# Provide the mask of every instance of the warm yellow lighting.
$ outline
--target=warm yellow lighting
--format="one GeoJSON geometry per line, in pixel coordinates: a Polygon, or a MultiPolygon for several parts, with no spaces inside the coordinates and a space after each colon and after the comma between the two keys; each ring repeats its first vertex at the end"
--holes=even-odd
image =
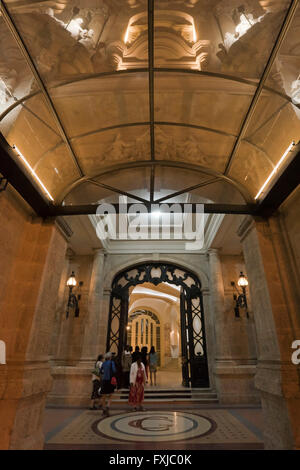
{"type": "Polygon", "coordinates": [[[130,326],[126,326],[126,330],[130,330],[130,326]]]}
{"type": "Polygon", "coordinates": [[[247,287],[248,285],[248,281],[244,274],[241,271],[240,276],[238,281],[238,285],[241,287],[247,287]]]}
{"type": "Polygon", "coordinates": [[[70,287],[75,287],[77,283],[74,272],[73,271],[67,282],[67,286],[70,287]]]}
{"type": "Polygon", "coordinates": [[[197,36],[195,27],[194,20],[193,21],[193,27],[192,25],[193,29],[193,42],[195,43],[197,40],[197,36]]]}
{"type": "Polygon", "coordinates": [[[129,24],[126,30],[126,31],[124,39],[124,43],[127,44],[129,35],[129,32],[130,24],[129,24]]]}
{"type": "Polygon", "coordinates": [[[258,199],[261,194],[272,178],[284,161],[289,153],[295,145],[295,142],[293,141],[284,153],[279,161],[276,165],[271,173],[267,179],[264,183],[255,197],[255,199],[258,199]]]}
{"type": "Polygon", "coordinates": [[[26,159],[20,151],[17,146],[14,145],[13,148],[17,151],[18,155],[22,160],[33,176],[34,177],[50,199],[50,200],[54,201],[54,200],[49,192],[40,179],[35,172],[26,159]]]}

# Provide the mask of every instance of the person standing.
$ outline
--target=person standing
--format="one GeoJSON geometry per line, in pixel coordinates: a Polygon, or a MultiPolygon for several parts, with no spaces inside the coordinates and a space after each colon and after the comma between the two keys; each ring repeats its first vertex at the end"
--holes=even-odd
{"type": "Polygon", "coordinates": [[[132,362],[132,358],[129,345],[126,345],[125,349],[122,354],[122,361],[123,379],[123,383],[125,388],[129,388],[129,379],[130,369],[132,362]]]}
{"type": "Polygon", "coordinates": [[[136,345],[135,350],[132,354],[132,363],[136,362],[136,359],[139,354],[140,354],[140,349],[138,345],[137,347],[136,345]]]}
{"type": "Polygon", "coordinates": [[[149,371],[149,362],[148,351],[147,346],[143,346],[141,350],[142,363],[144,364],[145,368],[146,376],[148,381],[149,371]]]}
{"type": "Polygon", "coordinates": [[[112,356],[112,352],[107,352],[104,357],[105,357],[105,361],[102,365],[100,371],[102,375],[101,396],[102,402],[103,416],[109,416],[109,409],[111,405],[112,395],[116,387],[116,382],[115,375],[117,371],[114,361],[111,360],[112,356]],[[107,405],[105,404],[107,400],[107,405]]]}
{"type": "Polygon", "coordinates": [[[102,379],[101,378],[101,374],[100,372],[103,361],[103,355],[99,355],[96,361],[94,366],[94,370],[92,372],[92,380],[93,388],[91,398],[91,404],[89,409],[92,410],[98,409],[101,407],[100,406],[96,404],[100,400],[99,391],[101,384],[102,379]]]}
{"type": "Polygon", "coordinates": [[[153,381],[152,378],[154,378],[154,384],[156,387],[156,379],[157,365],[158,361],[157,354],[155,351],[154,345],[153,347],[152,345],[150,351],[149,356],[149,360],[150,378],[150,385],[153,385],[153,381]]]}
{"type": "Polygon", "coordinates": [[[146,381],[146,374],[145,367],[142,361],[141,355],[138,355],[135,362],[131,365],[130,374],[130,388],[129,399],[128,403],[133,407],[133,411],[140,410],[144,410],[142,405],[144,398],[144,389],[146,381]]]}

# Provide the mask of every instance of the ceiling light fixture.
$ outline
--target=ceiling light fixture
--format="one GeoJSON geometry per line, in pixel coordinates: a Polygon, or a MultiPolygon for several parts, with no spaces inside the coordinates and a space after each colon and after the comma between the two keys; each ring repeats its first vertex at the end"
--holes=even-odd
{"type": "Polygon", "coordinates": [[[255,200],[259,198],[270,181],[277,172],[280,167],[287,156],[292,150],[295,145],[296,145],[294,141],[289,145],[289,146],[282,156],[279,161],[276,165],[273,170],[268,177],[260,189],[255,197],[255,200]]]}
{"type": "Polygon", "coordinates": [[[15,144],[14,144],[12,148],[18,153],[18,155],[22,160],[33,176],[37,181],[42,188],[50,199],[52,201],[54,201],[53,197],[51,195],[40,179],[35,172],[28,162],[24,156],[15,144]]]}

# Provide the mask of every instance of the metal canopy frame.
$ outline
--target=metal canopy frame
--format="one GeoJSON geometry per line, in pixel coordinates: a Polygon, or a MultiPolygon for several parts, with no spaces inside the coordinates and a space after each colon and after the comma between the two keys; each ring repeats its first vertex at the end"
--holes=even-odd
{"type": "MultiPolygon", "coordinates": [[[[291,178],[289,166],[261,204],[252,204],[253,200],[244,188],[236,181],[231,179],[228,174],[242,139],[253,145],[245,137],[247,129],[263,90],[280,96],[288,103],[293,102],[288,95],[265,85],[281,45],[285,38],[299,4],[299,0],[291,0],[290,4],[259,84],[255,81],[222,73],[175,68],[155,68],[154,63],[154,0],[148,0],[148,67],[128,70],[87,74],[57,83],[49,88],[56,89],[81,81],[130,74],[134,76],[141,73],[148,73],[149,99],[149,121],[143,122],[131,122],[98,129],[76,136],[68,136],[46,86],[14,22],[3,1],[1,0],[0,7],[3,18],[12,34],[40,89],[18,99],[0,115],[0,121],[6,117],[14,108],[20,105],[25,107],[24,103],[39,94],[43,97],[44,101],[58,128],[59,133],[61,141],[55,147],[65,144],[76,167],[79,175],[78,179],[70,185],[58,199],[59,205],[68,192],[84,182],[88,182],[114,193],[123,195],[144,204],[149,208],[152,202],[158,204],[180,195],[219,181],[224,181],[233,185],[242,195],[245,201],[245,205],[204,204],[206,213],[236,213],[257,215],[258,214],[271,214],[284,199],[293,191],[297,177],[291,178]],[[178,122],[156,121],[154,113],[154,85],[155,75],[160,73],[181,74],[190,74],[200,77],[209,77],[241,83],[256,88],[256,90],[242,125],[237,135],[231,134],[221,130],[190,123],[178,122]],[[100,175],[85,176],[81,167],[77,156],[72,144],[74,140],[98,133],[125,127],[144,126],[149,126],[150,132],[150,160],[139,162],[120,164],[114,167],[104,169],[100,176],[131,168],[148,166],[150,170],[150,179],[149,183],[150,201],[99,181],[93,180],[100,175]],[[213,170],[181,161],[158,161],[155,157],[155,125],[184,127],[197,129],[234,138],[235,142],[222,175],[213,170]],[[207,181],[179,190],[154,201],[156,166],[163,166],[187,169],[207,174],[207,181]],[[279,191],[281,187],[277,197],[273,191],[279,191]]],[[[17,163],[9,145],[1,135],[0,144],[1,159],[0,166],[0,171],[39,215],[44,216],[52,216],[94,213],[96,205],[64,206],[51,204],[44,198],[35,182],[31,178],[17,163]]],[[[26,107],[37,119],[41,119],[26,107]]],[[[300,105],[293,104],[300,109],[300,105]]]]}

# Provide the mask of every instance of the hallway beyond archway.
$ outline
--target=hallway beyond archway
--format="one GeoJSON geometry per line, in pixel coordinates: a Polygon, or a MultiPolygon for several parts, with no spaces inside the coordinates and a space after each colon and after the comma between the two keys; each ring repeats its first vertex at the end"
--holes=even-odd
{"type": "Polygon", "coordinates": [[[201,284],[197,276],[193,273],[179,266],[162,262],[158,263],[149,262],[127,268],[115,277],[112,284],[107,341],[107,349],[117,354],[119,360],[127,342],[128,332],[128,318],[130,290],[135,286],[147,283],[157,286],[163,283],[173,284],[180,287],[180,312],[182,384],[186,387],[209,387],[209,383],[204,320],[201,284]]]}

